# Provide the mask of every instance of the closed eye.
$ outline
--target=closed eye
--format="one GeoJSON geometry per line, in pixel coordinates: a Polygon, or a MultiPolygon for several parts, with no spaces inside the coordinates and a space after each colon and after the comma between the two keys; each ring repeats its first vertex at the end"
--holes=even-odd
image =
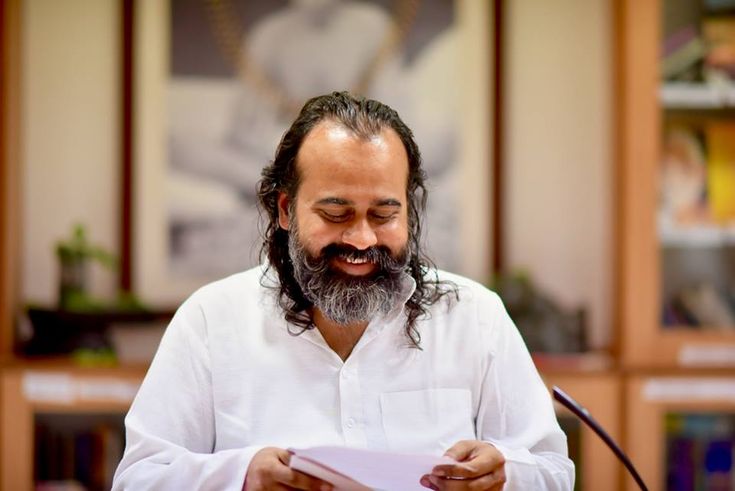
{"type": "Polygon", "coordinates": [[[350,213],[337,213],[339,214],[332,213],[322,210],[320,213],[322,217],[328,221],[335,223],[339,223],[347,221],[351,215],[350,213]]]}
{"type": "Polygon", "coordinates": [[[372,213],[372,215],[373,219],[379,222],[387,222],[391,220],[399,214],[395,212],[391,212],[393,213],[372,213]]]}

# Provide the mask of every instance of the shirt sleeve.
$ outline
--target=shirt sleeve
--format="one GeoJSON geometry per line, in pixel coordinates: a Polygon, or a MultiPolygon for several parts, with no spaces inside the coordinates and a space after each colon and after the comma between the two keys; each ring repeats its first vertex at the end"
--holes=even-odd
{"type": "Polygon", "coordinates": [[[248,447],[215,452],[215,430],[210,363],[204,316],[198,304],[190,298],[178,311],[167,328],[155,357],[126,417],[126,446],[123,457],[115,473],[112,490],[186,489],[207,490],[241,490],[251,458],[262,447],[248,447]]]}
{"type": "Polygon", "coordinates": [[[493,310],[480,314],[480,322],[485,319],[491,322],[484,331],[489,336],[490,356],[484,378],[477,423],[478,438],[495,446],[506,458],[505,469],[507,480],[503,491],[528,490],[572,490],[574,485],[574,463],[568,458],[566,436],[558,425],[550,395],[535,367],[523,340],[497,295],[493,294],[488,306],[493,310]]]}

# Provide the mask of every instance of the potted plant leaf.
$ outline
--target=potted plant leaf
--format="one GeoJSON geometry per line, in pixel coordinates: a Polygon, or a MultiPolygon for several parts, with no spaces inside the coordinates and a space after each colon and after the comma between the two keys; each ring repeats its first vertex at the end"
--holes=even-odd
{"type": "Polygon", "coordinates": [[[114,271],[117,265],[117,261],[114,255],[100,246],[89,243],[84,225],[78,224],[73,227],[72,235],[69,239],[56,242],[56,253],[59,263],[60,272],[59,285],[59,306],[60,310],[81,311],[96,310],[98,302],[94,301],[89,294],[89,271],[91,263],[95,261],[106,268],[114,271]]]}

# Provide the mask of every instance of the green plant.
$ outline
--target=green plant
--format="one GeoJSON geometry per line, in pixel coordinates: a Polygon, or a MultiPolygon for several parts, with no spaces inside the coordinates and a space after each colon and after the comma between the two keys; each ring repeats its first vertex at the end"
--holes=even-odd
{"type": "Polygon", "coordinates": [[[97,310],[102,308],[100,302],[89,297],[88,290],[88,272],[90,262],[95,261],[110,270],[116,270],[117,262],[115,256],[100,246],[94,245],[89,242],[84,225],[76,224],[73,229],[71,238],[56,243],[56,253],[59,263],[60,270],[59,289],[59,307],[66,310],[97,310]]]}
{"type": "Polygon", "coordinates": [[[94,260],[113,271],[117,268],[117,260],[115,256],[100,246],[93,245],[88,241],[86,230],[84,226],[80,224],[76,224],[73,229],[71,239],[56,242],[56,253],[59,260],[62,264],[69,263],[85,262],[89,260],[94,260]]]}

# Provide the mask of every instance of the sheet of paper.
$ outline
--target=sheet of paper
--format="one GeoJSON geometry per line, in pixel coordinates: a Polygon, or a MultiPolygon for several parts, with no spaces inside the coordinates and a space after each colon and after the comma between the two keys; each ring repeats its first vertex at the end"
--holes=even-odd
{"type": "Polygon", "coordinates": [[[358,482],[323,465],[297,455],[291,455],[289,466],[293,469],[301,472],[321,479],[334,485],[336,491],[372,491],[370,488],[358,482]]]}
{"type": "MultiPolygon", "coordinates": [[[[311,468],[311,475],[316,475],[320,465],[372,489],[386,491],[427,491],[419,482],[422,476],[430,473],[434,466],[441,464],[451,464],[455,462],[452,458],[440,456],[393,453],[351,448],[331,446],[324,446],[305,449],[288,449],[299,459],[293,459],[292,467],[302,465],[304,460],[319,465],[311,468]]],[[[310,473],[307,469],[301,468],[303,472],[310,473]]]]}

